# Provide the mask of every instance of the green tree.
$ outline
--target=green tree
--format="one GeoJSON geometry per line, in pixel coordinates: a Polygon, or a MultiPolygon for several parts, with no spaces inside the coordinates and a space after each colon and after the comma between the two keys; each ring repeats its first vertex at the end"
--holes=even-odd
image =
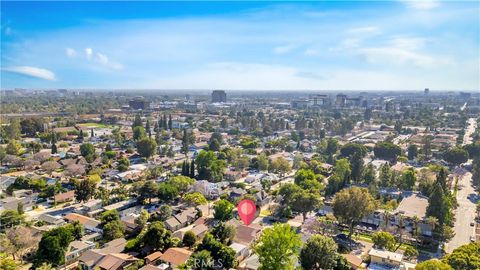
{"type": "Polygon", "coordinates": [[[146,181],[139,189],[138,191],[140,196],[140,200],[148,199],[148,203],[151,204],[151,200],[157,195],[158,190],[158,186],[155,182],[151,181],[146,181]]]}
{"type": "Polygon", "coordinates": [[[141,118],[142,117],[138,114],[136,114],[132,125],[132,129],[136,127],[141,127],[143,126],[141,118]]]}
{"type": "Polygon", "coordinates": [[[444,160],[454,165],[458,165],[463,163],[467,161],[469,157],[469,155],[467,151],[462,148],[458,147],[453,147],[455,148],[451,148],[444,153],[444,160]]]}
{"type": "Polygon", "coordinates": [[[262,270],[283,270],[294,269],[295,262],[300,250],[302,243],[299,235],[287,224],[276,224],[272,227],[266,228],[262,233],[253,249],[259,257],[259,261],[261,265],[259,269],[262,270]]]}
{"type": "Polygon", "coordinates": [[[271,171],[277,173],[282,177],[287,173],[291,171],[291,166],[289,161],[282,157],[279,157],[277,158],[271,162],[269,166],[271,171]]]}
{"type": "Polygon", "coordinates": [[[217,182],[223,180],[223,175],[226,167],[226,163],[222,160],[218,160],[218,159],[215,153],[211,151],[201,151],[197,156],[195,160],[196,166],[197,164],[198,179],[205,179],[210,181],[217,182]]]}
{"type": "Polygon", "coordinates": [[[337,253],[337,245],[333,239],[329,237],[321,235],[313,235],[307,242],[301,250],[300,255],[300,262],[303,269],[308,270],[313,270],[334,269],[337,264],[337,257],[339,256],[337,253]]]}
{"type": "Polygon", "coordinates": [[[418,153],[418,147],[414,144],[410,144],[412,145],[409,145],[407,152],[408,150],[408,158],[409,160],[413,160],[417,157],[418,153]]]}
{"type": "Polygon", "coordinates": [[[419,253],[417,249],[416,248],[411,246],[407,246],[407,247],[404,252],[404,256],[408,259],[410,260],[415,258],[418,257],[419,253]]]}
{"type": "Polygon", "coordinates": [[[6,228],[10,228],[14,226],[19,225],[25,222],[25,217],[17,211],[13,210],[5,210],[0,213],[0,229],[3,230],[6,228]]]}
{"type": "Polygon", "coordinates": [[[451,254],[447,254],[442,260],[449,265],[455,270],[476,270],[480,269],[480,243],[476,242],[461,246],[455,249],[451,254]]]}
{"type": "Polygon", "coordinates": [[[162,222],[153,222],[148,228],[143,237],[143,241],[145,246],[149,247],[154,250],[164,250],[172,246],[171,232],[164,228],[162,222]]]}
{"type": "Polygon", "coordinates": [[[191,185],[195,183],[195,180],[189,177],[185,176],[175,176],[171,178],[170,178],[168,182],[170,184],[174,186],[179,192],[183,194],[184,193],[188,190],[191,185]]]}
{"type": "Polygon", "coordinates": [[[156,153],[157,145],[154,139],[146,137],[142,139],[140,139],[137,143],[137,150],[139,154],[143,157],[149,158],[150,157],[156,153]]]}
{"type": "Polygon", "coordinates": [[[300,186],[304,189],[309,189],[319,191],[321,185],[319,181],[317,181],[317,177],[314,172],[310,169],[301,169],[296,172],[294,179],[295,184],[299,185],[300,186]]]}
{"type": "Polygon", "coordinates": [[[222,199],[214,203],[214,218],[220,221],[226,221],[230,220],[233,216],[233,213],[234,205],[229,202],[229,201],[222,199]]]}
{"type": "Polygon", "coordinates": [[[125,225],[119,220],[114,220],[107,223],[103,226],[103,239],[106,241],[110,241],[119,238],[123,237],[125,232],[125,225]]]}
{"type": "Polygon", "coordinates": [[[188,131],[187,129],[183,129],[182,144],[182,154],[183,152],[185,156],[187,156],[190,144],[188,133],[188,131]]]}
{"type": "Polygon", "coordinates": [[[15,140],[19,139],[21,134],[21,130],[20,123],[18,119],[13,119],[9,122],[11,123],[5,128],[6,134],[6,138],[10,140],[15,140]]]}
{"type": "Polygon", "coordinates": [[[133,128],[133,139],[136,141],[138,141],[145,138],[146,137],[146,133],[144,128],[142,127],[144,126],[137,126],[133,128]]]}
{"type": "Polygon", "coordinates": [[[158,197],[164,202],[169,202],[173,200],[179,196],[179,192],[177,188],[176,187],[169,183],[160,183],[158,186],[158,197]]]}
{"type": "Polygon", "coordinates": [[[400,187],[404,190],[413,190],[414,187],[417,180],[415,171],[412,169],[408,169],[403,172],[401,179],[400,187]]]}
{"type": "Polygon", "coordinates": [[[365,169],[363,172],[363,178],[365,183],[368,184],[372,184],[376,182],[376,172],[373,166],[373,164],[369,164],[365,169]]]}
{"type": "Polygon", "coordinates": [[[427,207],[427,211],[426,212],[427,216],[431,216],[436,217],[440,226],[448,222],[449,218],[450,205],[448,199],[445,194],[440,184],[436,183],[430,196],[428,201],[429,203],[427,207]]]}
{"type": "Polygon", "coordinates": [[[229,245],[235,236],[236,232],[236,230],[235,226],[227,224],[224,222],[220,222],[215,226],[214,226],[211,232],[212,234],[217,240],[226,245],[229,245]]]}
{"type": "Polygon", "coordinates": [[[307,214],[312,211],[318,208],[321,204],[321,199],[319,194],[314,192],[310,192],[305,190],[300,191],[302,192],[297,192],[297,193],[293,195],[292,202],[292,209],[301,213],[303,217],[303,221],[305,221],[307,214]]]}
{"type": "Polygon", "coordinates": [[[82,180],[75,182],[75,194],[76,200],[83,202],[85,202],[92,198],[96,192],[97,189],[98,179],[95,177],[90,176],[83,180],[82,180]]]}
{"type": "Polygon", "coordinates": [[[396,242],[395,237],[391,234],[388,232],[381,231],[374,233],[372,236],[372,240],[376,248],[381,249],[386,249],[390,251],[394,251],[395,250],[396,242]]]}
{"type": "Polygon", "coordinates": [[[268,157],[263,153],[257,156],[257,162],[258,166],[257,167],[259,171],[268,171],[269,164],[268,157]]]}
{"type": "Polygon", "coordinates": [[[150,216],[147,210],[143,209],[140,212],[139,216],[136,218],[135,219],[135,224],[136,224],[141,228],[142,228],[146,225],[148,220],[150,216]]]}
{"type": "Polygon", "coordinates": [[[447,264],[437,259],[429,259],[431,260],[424,261],[416,265],[415,270],[452,270],[452,267],[451,267],[447,264]]]}
{"type": "Polygon", "coordinates": [[[65,226],[71,231],[71,233],[75,240],[79,240],[83,237],[84,233],[84,227],[79,221],[75,221],[65,226]]]}
{"type": "Polygon", "coordinates": [[[182,242],[184,246],[189,247],[189,248],[193,247],[196,242],[197,239],[195,233],[191,231],[190,230],[186,232],[185,231],[182,242]]]}
{"type": "Polygon", "coordinates": [[[364,161],[362,155],[361,157],[360,153],[356,152],[352,157],[350,160],[351,166],[351,176],[352,180],[356,183],[359,183],[361,179],[364,165],[364,161]]]}
{"type": "Polygon", "coordinates": [[[74,240],[71,230],[65,226],[56,228],[44,233],[39,243],[38,249],[36,255],[34,266],[38,266],[45,262],[50,263],[55,266],[63,264],[65,260],[65,254],[70,243],[70,242],[74,240]]]}
{"type": "Polygon", "coordinates": [[[19,155],[20,153],[21,147],[20,143],[15,140],[10,140],[6,147],[6,153],[10,155],[19,155]]]}
{"type": "Polygon", "coordinates": [[[197,251],[206,250],[210,252],[214,260],[218,261],[222,261],[223,267],[224,269],[228,269],[235,268],[238,262],[235,257],[235,251],[230,247],[223,244],[217,240],[208,232],[204,237],[201,243],[197,246],[197,251]]]}
{"type": "Polygon", "coordinates": [[[214,260],[212,256],[210,251],[206,250],[201,250],[193,253],[189,260],[187,262],[188,269],[201,270],[208,270],[212,269],[215,264],[214,265],[214,260]]]}
{"type": "Polygon", "coordinates": [[[191,161],[190,168],[190,172],[189,177],[193,179],[195,178],[195,161],[193,158],[191,161]]]}
{"type": "Polygon", "coordinates": [[[355,143],[347,143],[340,148],[340,153],[342,157],[351,158],[356,154],[361,158],[365,157],[368,151],[366,147],[364,145],[355,143]]]}
{"type": "Polygon", "coordinates": [[[375,157],[382,159],[393,160],[395,160],[401,153],[401,148],[398,146],[392,143],[393,142],[383,141],[385,142],[380,142],[375,145],[374,150],[375,157]]]}
{"type": "Polygon", "coordinates": [[[127,171],[129,166],[130,166],[130,162],[128,158],[124,157],[123,157],[118,160],[118,162],[117,169],[121,172],[127,171]]]}
{"type": "Polygon", "coordinates": [[[390,186],[390,182],[392,177],[392,172],[389,164],[387,163],[383,163],[380,168],[380,172],[379,176],[380,184],[382,187],[386,187],[390,186]]]}
{"type": "Polygon", "coordinates": [[[171,206],[165,204],[160,206],[157,212],[157,216],[160,221],[164,221],[168,219],[172,214],[172,210],[171,206]]]}
{"type": "Polygon", "coordinates": [[[206,199],[201,193],[197,192],[192,192],[194,193],[189,193],[184,196],[184,200],[188,205],[193,206],[203,205],[207,204],[207,200],[206,199]]]}
{"type": "Polygon", "coordinates": [[[17,264],[14,259],[10,258],[1,258],[0,261],[0,269],[5,270],[17,270],[18,268],[17,264]]]}
{"type": "Polygon", "coordinates": [[[86,161],[90,163],[94,161],[96,156],[95,153],[95,148],[93,144],[89,143],[83,143],[80,147],[80,151],[82,156],[84,157],[86,161]]]}
{"type": "Polygon", "coordinates": [[[335,194],[332,205],[333,211],[335,216],[339,221],[344,223],[349,226],[349,237],[351,237],[353,233],[354,225],[364,217],[372,213],[375,209],[375,201],[366,188],[351,187],[350,188],[341,190],[341,191],[335,194]]]}
{"type": "Polygon", "coordinates": [[[337,152],[339,145],[337,140],[333,138],[328,138],[327,140],[327,144],[326,149],[325,151],[328,156],[333,155],[337,152]]]}

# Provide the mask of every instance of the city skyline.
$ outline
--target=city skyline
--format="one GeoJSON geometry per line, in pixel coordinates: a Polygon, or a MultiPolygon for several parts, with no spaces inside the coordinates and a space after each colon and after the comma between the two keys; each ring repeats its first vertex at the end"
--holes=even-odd
{"type": "Polygon", "coordinates": [[[1,89],[17,88],[136,89],[202,89],[257,90],[410,90],[428,88],[432,90],[476,90],[480,89],[479,21],[479,4],[474,2],[446,2],[442,1],[340,2],[305,3],[291,2],[274,3],[230,2],[187,3],[155,2],[72,2],[2,2],[1,20],[1,89]]]}

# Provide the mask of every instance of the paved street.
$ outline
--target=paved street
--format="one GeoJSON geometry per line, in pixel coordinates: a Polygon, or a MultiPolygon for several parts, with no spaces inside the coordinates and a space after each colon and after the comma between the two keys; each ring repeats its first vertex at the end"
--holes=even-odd
{"type": "Polygon", "coordinates": [[[474,221],[476,206],[471,196],[476,194],[471,182],[472,173],[468,173],[458,181],[458,185],[459,189],[457,193],[458,208],[455,210],[455,214],[456,220],[454,225],[454,229],[455,235],[447,245],[446,249],[448,253],[452,252],[456,248],[462,245],[470,243],[470,237],[474,235],[474,227],[470,226],[470,223],[474,221]]]}
{"type": "MultiPolygon", "coordinates": [[[[458,207],[454,212],[456,220],[454,226],[455,235],[446,246],[446,251],[449,253],[459,246],[470,243],[470,237],[474,235],[474,227],[469,224],[474,221],[476,207],[475,200],[473,199],[476,194],[471,181],[472,177],[472,173],[468,173],[459,179],[457,196],[458,207]]],[[[466,129],[463,145],[471,143],[471,136],[475,130],[476,126],[476,122],[474,118],[470,118],[468,121],[469,125],[466,129]]]]}

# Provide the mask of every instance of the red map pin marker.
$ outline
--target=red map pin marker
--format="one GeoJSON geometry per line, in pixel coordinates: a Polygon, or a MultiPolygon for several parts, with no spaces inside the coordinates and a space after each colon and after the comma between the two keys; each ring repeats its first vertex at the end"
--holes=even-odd
{"type": "Polygon", "coordinates": [[[253,220],[255,215],[256,210],[256,206],[254,202],[248,199],[241,200],[237,207],[237,210],[241,219],[244,223],[245,225],[249,225],[253,220]]]}

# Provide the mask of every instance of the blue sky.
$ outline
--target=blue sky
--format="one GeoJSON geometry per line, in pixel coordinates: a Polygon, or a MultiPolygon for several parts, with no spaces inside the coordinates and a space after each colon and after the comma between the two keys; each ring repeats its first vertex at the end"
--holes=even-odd
{"type": "Polygon", "coordinates": [[[1,89],[9,88],[146,89],[336,90],[413,90],[428,87],[433,90],[480,90],[480,1],[448,2],[431,0],[401,1],[343,2],[339,1],[305,2],[21,2],[1,1],[1,89]]]}

